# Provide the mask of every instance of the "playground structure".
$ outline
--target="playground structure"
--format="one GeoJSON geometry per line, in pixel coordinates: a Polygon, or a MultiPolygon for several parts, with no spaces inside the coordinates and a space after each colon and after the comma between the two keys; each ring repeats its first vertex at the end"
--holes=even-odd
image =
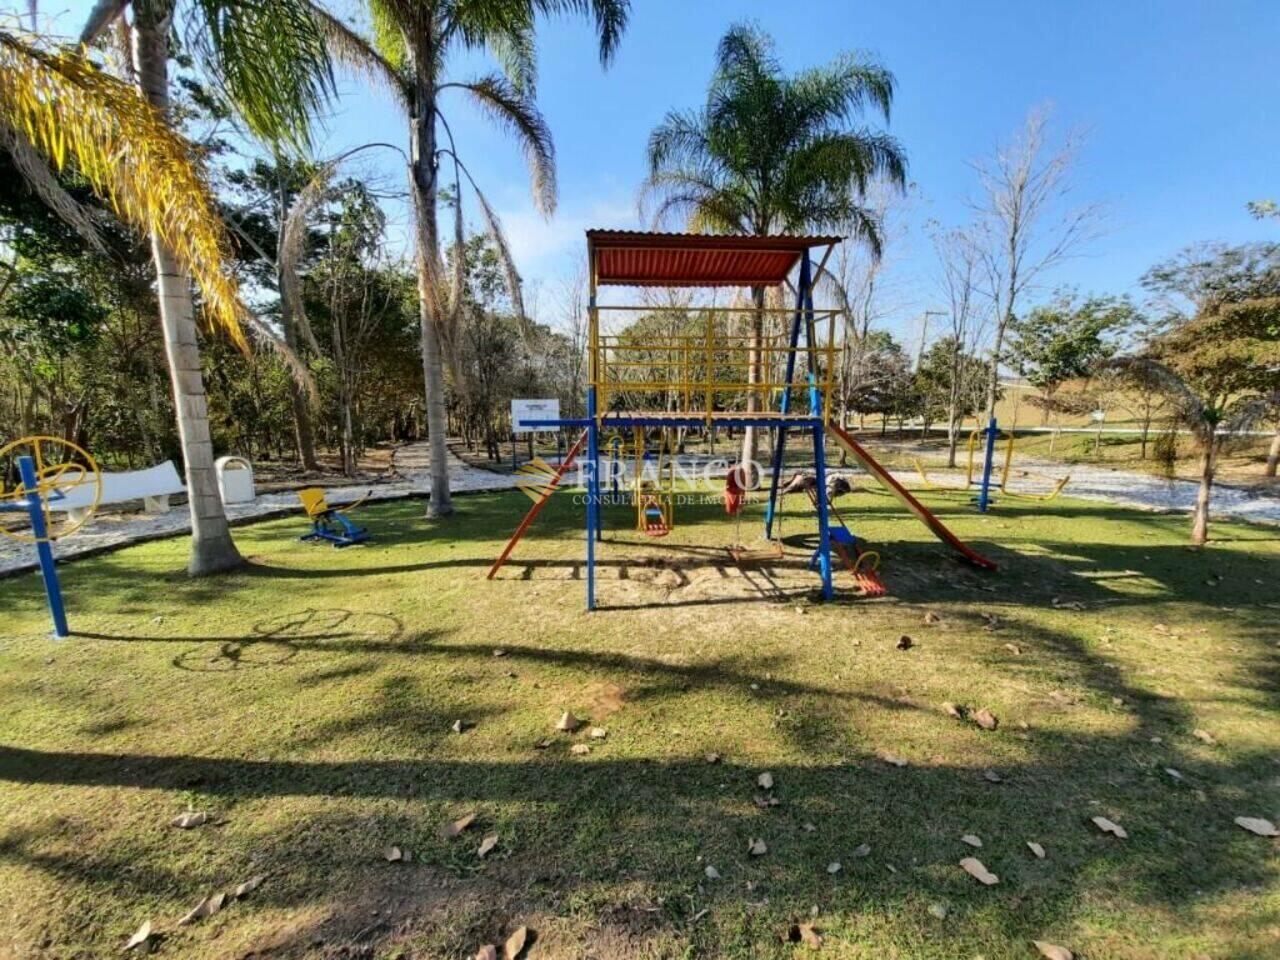
{"type": "Polygon", "coordinates": [[[763,537],[771,543],[780,508],[780,479],[789,431],[812,435],[819,539],[810,563],[821,579],[821,594],[826,601],[834,597],[832,553],[842,560],[867,592],[884,591],[877,574],[879,556],[866,549],[838,515],[834,529],[827,492],[826,442],[828,435],[942,540],[975,566],[992,570],[995,566],[962,543],[827,415],[837,359],[837,332],[845,322],[841,310],[814,306],[814,282],[841,238],[828,236],[716,236],[589,230],[589,370],[586,417],[527,422],[534,429],[580,428],[584,431],[487,573],[493,578],[586,445],[581,467],[586,490],[586,609],[596,609],[596,550],[603,533],[600,464],[601,436],[630,431],[637,449],[635,496],[638,530],[653,537],[669,534],[674,522],[674,482],[668,445],[671,430],[724,426],[773,430],[763,537]],[[696,305],[659,307],[599,302],[601,287],[749,288],[758,293],[749,306],[696,305]],[[657,478],[642,478],[649,430],[659,431],[657,478]],[[783,288],[795,298],[793,308],[766,307],[761,291],[766,287],[783,288]],[[610,333],[610,320],[624,324],[621,332],[610,333]],[[822,252],[816,270],[811,255],[816,249],[822,252]],[[628,324],[644,318],[658,323],[628,324]]]}
{"type": "Polygon", "coordinates": [[[370,535],[368,529],[357,525],[346,515],[355,510],[368,499],[369,494],[351,503],[337,507],[328,505],[323,488],[306,488],[298,491],[298,496],[305,513],[312,522],[312,531],[298,538],[303,541],[322,541],[331,543],[336,549],[368,541],[370,535]]]}
{"type": "MultiPolygon", "coordinates": [[[[1011,489],[1010,480],[1013,473],[1016,428],[1000,432],[997,422],[993,420],[986,428],[975,428],[968,434],[965,488],[978,486],[981,490],[977,500],[982,511],[994,503],[990,491],[996,448],[1000,442],[1005,443],[998,490],[1003,495],[1020,499],[1050,501],[1059,496],[1071,479],[1069,474],[1056,478],[1022,470],[1017,471],[1022,477],[1035,477],[1050,486],[1045,493],[1029,493],[1011,489]],[[979,472],[978,447],[985,439],[980,478],[974,479],[979,472]]],[[[913,463],[925,489],[945,489],[942,485],[935,484],[929,476],[919,458],[914,458],[913,463]]]]}
{"type": "Polygon", "coordinates": [[[0,513],[25,513],[29,529],[13,528],[6,523],[0,526],[0,533],[19,541],[35,545],[55,638],[67,638],[69,630],[61,588],[51,544],[74,533],[94,516],[103,494],[103,481],[94,458],[77,444],[51,436],[28,436],[0,447],[0,513]]]}

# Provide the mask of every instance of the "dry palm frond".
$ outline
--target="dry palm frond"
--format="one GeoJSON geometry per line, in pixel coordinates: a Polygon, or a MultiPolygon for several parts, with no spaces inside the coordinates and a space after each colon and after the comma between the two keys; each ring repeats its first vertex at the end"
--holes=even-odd
{"type": "Polygon", "coordinates": [[[334,58],[352,70],[387,88],[407,112],[411,109],[413,98],[412,90],[396,67],[379,53],[371,43],[354,30],[316,4],[311,3],[311,10],[334,58]]]}
{"type": "Polygon", "coordinates": [[[296,197],[286,217],[278,256],[283,304],[297,324],[307,344],[318,354],[322,353],[310,324],[301,293],[301,287],[298,269],[306,248],[307,226],[311,213],[327,196],[335,164],[331,162],[323,165],[296,197]]]}
{"type": "Polygon", "coordinates": [[[1105,361],[1102,365],[1104,369],[1113,369],[1123,377],[1166,396],[1172,404],[1177,419],[1202,440],[1212,437],[1214,426],[1211,411],[1177,373],[1158,361],[1147,357],[1121,356],[1105,361]]]}
{"type": "Polygon", "coordinates": [[[60,171],[72,164],[124,222],[157,235],[192,275],[204,293],[207,319],[243,348],[247,347],[240,321],[242,309],[237,283],[226,268],[229,244],[211,192],[189,143],[169,129],[161,116],[126,85],[100,71],[79,55],[45,52],[7,33],[0,32],[0,122],[28,141],[60,171]]]}
{"type": "Polygon", "coordinates": [[[15,166],[28,186],[44,204],[69,226],[96,252],[105,254],[106,250],[100,235],[87,210],[64,189],[43,159],[29,142],[8,127],[0,126],[0,147],[8,152],[15,166]]]}
{"type": "Polygon", "coordinates": [[[475,185],[473,180],[472,185],[486,225],[486,232],[502,268],[509,297],[516,316],[520,322],[523,333],[527,339],[533,332],[532,324],[526,314],[522,294],[522,280],[517,269],[498,216],[482,192],[475,185]]]}

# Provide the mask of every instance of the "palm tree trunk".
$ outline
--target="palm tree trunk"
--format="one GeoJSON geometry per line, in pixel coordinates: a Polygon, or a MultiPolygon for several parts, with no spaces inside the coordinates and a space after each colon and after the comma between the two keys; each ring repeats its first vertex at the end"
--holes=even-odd
{"type": "Polygon", "coordinates": [[[1211,495],[1216,469],[1219,441],[1215,433],[1202,446],[1201,467],[1201,475],[1192,522],[1192,544],[1198,546],[1204,545],[1208,538],[1209,512],[1211,495]]]}
{"type": "Polygon", "coordinates": [[[1280,426],[1278,426],[1272,439],[1266,464],[1265,476],[1273,478],[1277,476],[1278,465],[1280,467],[1280,426]]]}
{"type": "Polygon", "coordinates": [[[449,483],[447,453],[447,413],[445,400],[443,360],[439,326],[439,290],[440,262],[437,211],[436,139],[435,120],[435,84],[430,72],[433,62],[428,51],[418,51],[416,57],[415,113],[411,118],[411,180],[417,235],[421,344],[430,458],[431,491],[427,511],[427,517],[442,517],[453,512],[449,483]]]}
{"type": "MultiPolygon", "coordinates": [[[[157,275],[159,309],[175,405],[180,444],[184,461],[192,528],[192,540],[188,571],[193,577],[238,567],[243,561],[231,537],[216,480],[205,393],[196,334],[191,278],[178,262],[161,235],[153,232],[151,239],[153,258],[157,275]]],[[[171,11],[154,4],[137,10],[133,33],[135,69],[142,95],[160,112],[167,114],[169,106],[167,63],[171,11]]]]}
{"type": "MultiPolygon", "coordinates": [[[[748,358],[747,381],[749,385],[746,398],[746,411],[749,415],[760,410],[756,387],[762,380],[762,348],[764,321],[763,313],[765,293],[764,287],[752,287],[752,297],[755,308],[752,313],[751,333],[748,345],[748,358]]],[[[756,466],[757,428],[751,424],[744,427],[741,459],[749,485],[754,486],[758,481],[756,466]]]]}

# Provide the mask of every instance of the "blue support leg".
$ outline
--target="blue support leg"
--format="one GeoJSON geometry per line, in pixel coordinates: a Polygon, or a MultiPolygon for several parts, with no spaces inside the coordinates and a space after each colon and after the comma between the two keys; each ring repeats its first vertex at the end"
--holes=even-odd
{"type": "Polygon", "coordinates": [[[69,634],[63,599],[45,519],[43,503],[38,491],[38,480],[33,457],[21,455],[18,459],[20,476],[26,492],[25,496],[33,537],[36,541],[37,554],[46,597],[54,627],[54,637],[61,639],[66,638],[69,634]]]}
{"type": "Polygon", "coordinates": [[[996,418],[992,416],[986,430],[985,452],[982,482],[977,506],[980,513],[987,513],[990,505],[990,484],[993,468],[995,444],[998,431],[996,418]]]}
{"type": "Polygon", "coordinates": [[[588,454],[585,466],[587,477],[587,504],[586,508],[587,528],[587,611],[595,610],[595,563],[596,541],[600,534],[598,527],[599,507],[599,485],[598,468],[599,464],[598,429],[596,418],[596,393],[594,387],[589,387],[587,393],[588,414],[590,422],[587,428],[588,434],[588,454]]]}
{"type": "MultiPolygon", "coordinates": [[[[799,338],[806,291],[810,283],[810,264],[807,250],[802,256],[795,311],[790,335],[783,392],[780,402],[780,411],[784,416],[790,411],[791,391],[795,368],[795,359],[799,338]]],[[[770,489],[765,518],[765,539],[772,539],[772,528],[776,512],[777,496],[782,461],[785,453],[786,431],[785,420],[778,424],[777,440],[771,471],[770,489]]]]}
{"type": "Polygon", "coordinates": [[[831,541],[827,495],[825,456],[825,433],[821,423],[817,423],[813,428],[817,491],[817,501],[819,525],[819,564],[822,581],[822,591],[824,600],[833,600],[833,592],[831,558],[831,541]]]}

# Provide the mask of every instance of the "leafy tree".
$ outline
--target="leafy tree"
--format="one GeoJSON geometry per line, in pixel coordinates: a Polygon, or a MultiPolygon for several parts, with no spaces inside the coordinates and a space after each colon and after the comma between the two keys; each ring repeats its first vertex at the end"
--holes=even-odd
{"type": "Polygon", "coordinates": [[[441,169],[452,170],[455,207],[453,247],[465,249],[461,204],[463,178],[474,189],[495,249],[500,252],[509,292],[523,321],[519,281],[494,212],[465,167],[445,116],[445,92],[456,91],[520,141],[530,168],[535,204],[549,215],[557,203],[552,136],[535,104],[537,70],[535,29],[537,16],[569,12],[593,16],[599,40],[601,62],[610,61],[628,20],[629,0],[366,0],[373,27],[373,40],[367,39],[316,4],[311,6],[335,56],[385,86],[403,109],[409,126],[410,185],[415,214],[422,348],[431,461],[430,515],[442,516],[452,512],[447,467],[447,418],[444,365],[456,360],[457,326],[464,305],[460,290],[466,265],[459,257],[447,272],[438,221],[441,169]],[[465,82],[446,78],[450,53],[486,50],[498,64],[500,70],[465,82]]]}
{"type": "MultiPolygon", "coordinates": [[[[859,124],[868,109],[888,120],[895,84],[893,75],[877,62],[847,53],[827,65],[787,76],[777,58],[771,38],[752,25],[732,25],[720,41],[704,107],[698,110],[670,111],[650,136],[645,194],[654,204],[654,221],[677,217],[691,230],[754,235],[828,228],[847,230],[878,256],[882,245],[878,222],[861,203],[872,180],[882,180],[899,189],[905,184],[906,157],[895,139],[859,124]]],[[[759,410],[762,367],[760,344],[764,334],[765,288],[751,289],[755,306],[748,361],[747,411],[759,410]]],[[[755,462],[755,428],[744,430],[742,463],[755,462]]]]}
{"type": "Polygon", "coordinates": [[[1179,421],[1192,432],[1201,455],[1200,481],[1192,527],[1192,543],[1202,545],[1208,537],[1210,503],[1218,458],[1223,448],[1233,435],[1250,429],[1263,419],[1275,416],[1280,407],[1280,297],[1216,304],[1163,337],[1154,345],[1153,356],[1118,358],[1111,363],[1132,378],[1152,385],[1168,396],[1179,421]]]}
{"type": "Polygon", "coordinates": [[[1091,296],[1080,302],[1073,293],[1061,293],[1048,304],[1034,308],[1024,317],[1015,319],[1011,327],[1011,356],[1019,370],[1031,384],[1043,392],[1042,413],[1046,424],[1057,391],[1063,383],[1089,375],[1098,363],[1115,352],[1114,338],[1133,326],[1137,319],[1137,311],[1126,298],[1091,296]]]}
{"type": "Polygon", "coordinates": [[[966,350],[964,345],[954,337],[948,336],[935,341],[924,354],[914,377],[915,389],[920,397],[920,410],[927,424],[939,419],[947,419],[951,436],[958,436],[958,428],[965,418],[975,415],[982,407],[990,370],[990,362],[966,350]]]}

